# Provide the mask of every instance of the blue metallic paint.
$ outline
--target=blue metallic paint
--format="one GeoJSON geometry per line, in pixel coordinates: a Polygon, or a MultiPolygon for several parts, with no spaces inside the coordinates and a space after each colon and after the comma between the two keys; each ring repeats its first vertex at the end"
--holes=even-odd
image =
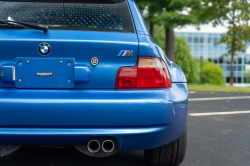
{"type": "MultiPolygon", "coordinates": [[[[84,144],[86,139],[93,136],[112,136],[118,138],[120,150],[136,150],[156,148],[169,143],[179,138],[184,128],[186,121],[188,105],[188,93],[186,79],[181,69],[175,64],[168,60],[161,48],[152,41],[146,25],[137,6],[133,0],[128,0],[134,21],[137,34],[131,34],[96,32],[82,32],[62,31],[53,31],[48,35],[44,35],[36,31],[28,30],[0,30],[0,48],[3,54],[9,56],[1,56],[0,60],[0,64],[8,63],[12,63],[16,57],[16,48],[22,55],[17,56],[34,57],[40,56],[35,50],[40,42],[48,42],[52,47],[52,51],[49,57],[57,58],[60,57],[74,57],[76,60],[76,66],[79,64],[88,66],[90,57],[97,56],[100,60],[100,64],[95,67],[89,66],[91,73],[89,82],[77,84],[75,89],[66,89],[62,90],[56,89],[47,90],[4,88],[0,89],[0,141],[7,144],[84,144]],[[172,85],[169,89],[150,90],[114,90],[116,73],[119,68],[123,66],[134,66],[136,63],[137,56],[122,58],[117,56],[121,50],[134,50],[134,55],[143,56],[152,56],[160,58],[165,62],[171,74],[172,85]],[[68,49],[72,47],[73,51],[68,49]]],[[[0,87],[14,87],[6,82],[0,81],[0,87]]],[[[76,67],[75,75],[87,75],[81,73],[76,67]]]]}
{"type": "Polygon", "coordinates": [[[86,138],[90,136],[99,136],[104,135],[117,137],[120,143],[122,142],[120,149],[145,149],[163,145],[168,143],[178,138],[181,134],[186,122],[188,98],[187,97],[187,88],[186,84],[173,84],[172,88],[159,90],[30,90],[0,89],[0,141],[4,143],[12,143],[33,144],[48,143],[52,144],[57,142],[60,135],[60,143],[71,144],[78,144],[83,143],[86,138]],[[80,136],[75,134],[74,130],[80,132],[80,136]],[[12,129],[7,132],[7,128],[12,129]],[[32,134],[32,130],[36,131],[32,134]]]}
{"type": "MultiPolygon", "coordinates": [[[[0,65],[7,63],[13,63],[16,57],[24,57],[28,58],[32,57],[47,58],[75,58],[75,63],[89,66],[91,71],[91,79],[87,83],[85,82],[76,84],[75,88],[90,88],[95,89],[108,88],[115,89],[116,74],[119,68],[123,66],[134,66],[137,61],[137,56],[129,57],[119,57],[117,56],[121,50],[133,50],[135,56],[138,54],[138,43],[137,34],[116,33],[108,32],[99,32],[77,31],[67,31],[51,30],[50,34],[46,35],[39,31],[31,30],[0,30],[0,48],[1,52],[0,65]],[[37,47],[41,42],[46,42],[50,44],[52,48],[51,54],[45,57],[39,54],[37,47]],[[99,63],[97,67],[90,65],[90,58],[95,57],[99,58],[99,63]]],[[[15,87],[15,85],[6,83],[0,80],[0,87],[15,87]]]]}
{"type": "Polygon", "coordinates": [[[6,64],[2,64],[4,65],[0,66],[0,80],[5,82],[14,83],[13,76],[13,66],[16,64],[12,63],[8,63],[6,64]]]}
{"type": "Polygon", "coordinates": [[[80,64],[76,64],[74,68],[74,79],[75,83],[85,83],[89,81],[90,79],[90,74],[91,72],[89,66],[84,65],[80,64]]]}
{"type": "Polygon", "coordinates": [[[173,83],[178,83],[183,82],[181,83],[186,82],[187,82],[187,80],[184,73],[180,67],[176,64],[172,62],[171,62],[169,66],[170,73],[172,77],[171,76],[172,82],[173,83]]]}

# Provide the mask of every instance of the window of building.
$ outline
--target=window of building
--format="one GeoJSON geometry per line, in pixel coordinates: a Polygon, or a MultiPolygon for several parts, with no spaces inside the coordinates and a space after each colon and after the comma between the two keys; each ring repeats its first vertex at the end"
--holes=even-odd
{"type": "MultiPolygon", "coordinates": [[[[227,71],[231,71],[231,66],[229,64],[227,67],[227,71]]],[[[236,65],[235,67],[234,65],[234,71],[238,70],[237,69],[236,65]]]]}
{"type": "Polygon", "coordinates": [[[241,77],[238,77],[238,83],[242,83],[242,81],[241,77]]]}
{"type": "Polygon", "coordinates": [[[221,56],[219,59],[219,63],[222,64],[223,64],[223,58],[221,56]]]}
{"type": "Polygon", "coordinates": [[[242,71],[242,66],[238,66],[238,71],[242,71]]]}
{"type": "Polygon", "coordinates": [[[198,37],[194,37],[194,43],[199,43],[198,37]]]}
{"type": "Polygon", "coordinates": [[[220,42],[219,41],[219,39],[218,38],[214,38],[214,43],[220,42]]]}
{"type": "Polygon", "coordinates": [[[226,83],[229,83],[230,81],[230,77],[226,77],[226,83]]]}
{"type": "Polygon", "coordinates": [[[192,37],[188,37],[188,43],[193,43],[193,38],[192,37]]]}
{"type": "Polygon", "coordinates": [[[213,52],[213,46],[208,46],[208,50],[209,52],[213,52]]]}
{"type": "Polygon", "coordinates": [[[202,45],[200,45],[200,51],[204,51],[204,46],[202,45]]]}
{"type": "Polygon", "coordinates": [[[200,43],[204,43],[204,38],[202,36],[200,39],[200,43]]]}
{"type": "Polygon", "coordinates": [[[213,44],[214,42],[213,43],[213,38],[209,37],[208,39],[208,43],[213,44]]]}
{"type": "Polygon", "coordinates": [[[246,64],[250,64],[250,59],[246,59],[246,64]]]}
{"type": "Polygon", "coordinates": [[[195,45],[194,47],[194,51],[199,51],[199,49],[198,45],[195,45]]]}
{"type": "Polygon", "coordinates": [[[219,63],[218,62],[217,58],[215,58],[214,61],[215,64],[219,63]]]}
{"type": "Polygon", "coordinates": [[[214,44],[213,38],[213,34],[208,34],[208,43],[210,44],[214,44]]]}
{"type": "Polygon", "coordinates": [[[218,50],[218,46],[214,46],[214,51],[217,52],[218,50]]]}
{"type": "Polygon", "coordinates": [[[222,46],[220,46],[220,52],[224,52],[224,47],[222,46]]]}
{"type": "Polygon", "coordinates": [[[242,64],[242,58],[238,58],[238,64],[242,64]]]}

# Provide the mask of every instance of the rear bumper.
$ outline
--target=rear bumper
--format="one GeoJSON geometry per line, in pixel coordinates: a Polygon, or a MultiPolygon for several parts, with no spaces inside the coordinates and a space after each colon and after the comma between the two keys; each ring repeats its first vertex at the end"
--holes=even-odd
{"type": "Polygon", "coordinates": [[[159,90],[101,90],[28,90],[6,89],[0,90],[0,142],[7,144],[85,144],[85,140],[89,137],[98,136],[112,136],[118,139],[120,150],[134,150],[155,148],[164,145],[177,139],[181,134],[184,128],[186,122],[188,98],[186,84],[173,84],[171,88],[159,90]]]}

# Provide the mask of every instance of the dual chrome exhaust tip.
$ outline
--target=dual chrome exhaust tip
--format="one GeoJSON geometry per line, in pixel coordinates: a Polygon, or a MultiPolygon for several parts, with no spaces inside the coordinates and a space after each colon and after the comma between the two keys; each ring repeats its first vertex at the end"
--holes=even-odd
{"type": "Polygon", "coordinates": [[[117,138],[108,136],[98,136],[96,137],[91,137],[87,138],[85,144],[74,145],[75,148],[86,155],[94,157],[104,157],[111,156],[117,153],[119,149],[119,144],[117,138]]]}
{"type": "Polygon", "coordinates": [[[110,153],[114,151],[115,147],[115,143],[111,140],[107,140],[103,141],[102,146],[98,140],[90,140],[87,145],[87,147],[88,151],[92,153],[96,153],[101,149],[106,153],[110,153]]]}

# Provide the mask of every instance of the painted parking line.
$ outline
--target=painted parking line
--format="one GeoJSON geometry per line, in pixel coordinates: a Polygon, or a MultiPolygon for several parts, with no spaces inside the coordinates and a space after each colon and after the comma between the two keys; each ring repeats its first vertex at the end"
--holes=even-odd
{"type": "Polygon", "coordinates": [[[208,98],[189,98],[188,101],[202,101],[217,100],[230,100],[245,99],[250,99],[250,96],[239,96],[237,97],[222,97],[208,98]]]}
{"type": "Polygon", "coordinates": [[[229,112],[217,112],[203,113],[190,113],[189,116],[204,116],[219,115],[225,115],[240,114],[249,114],[250,112],[250,111],[233,111],[229,112]]]}
{"type": "Polygon", "coordinates": [[[195,94],[197,92],[193,91],[188,91],[188,94],[195,94]]]}

